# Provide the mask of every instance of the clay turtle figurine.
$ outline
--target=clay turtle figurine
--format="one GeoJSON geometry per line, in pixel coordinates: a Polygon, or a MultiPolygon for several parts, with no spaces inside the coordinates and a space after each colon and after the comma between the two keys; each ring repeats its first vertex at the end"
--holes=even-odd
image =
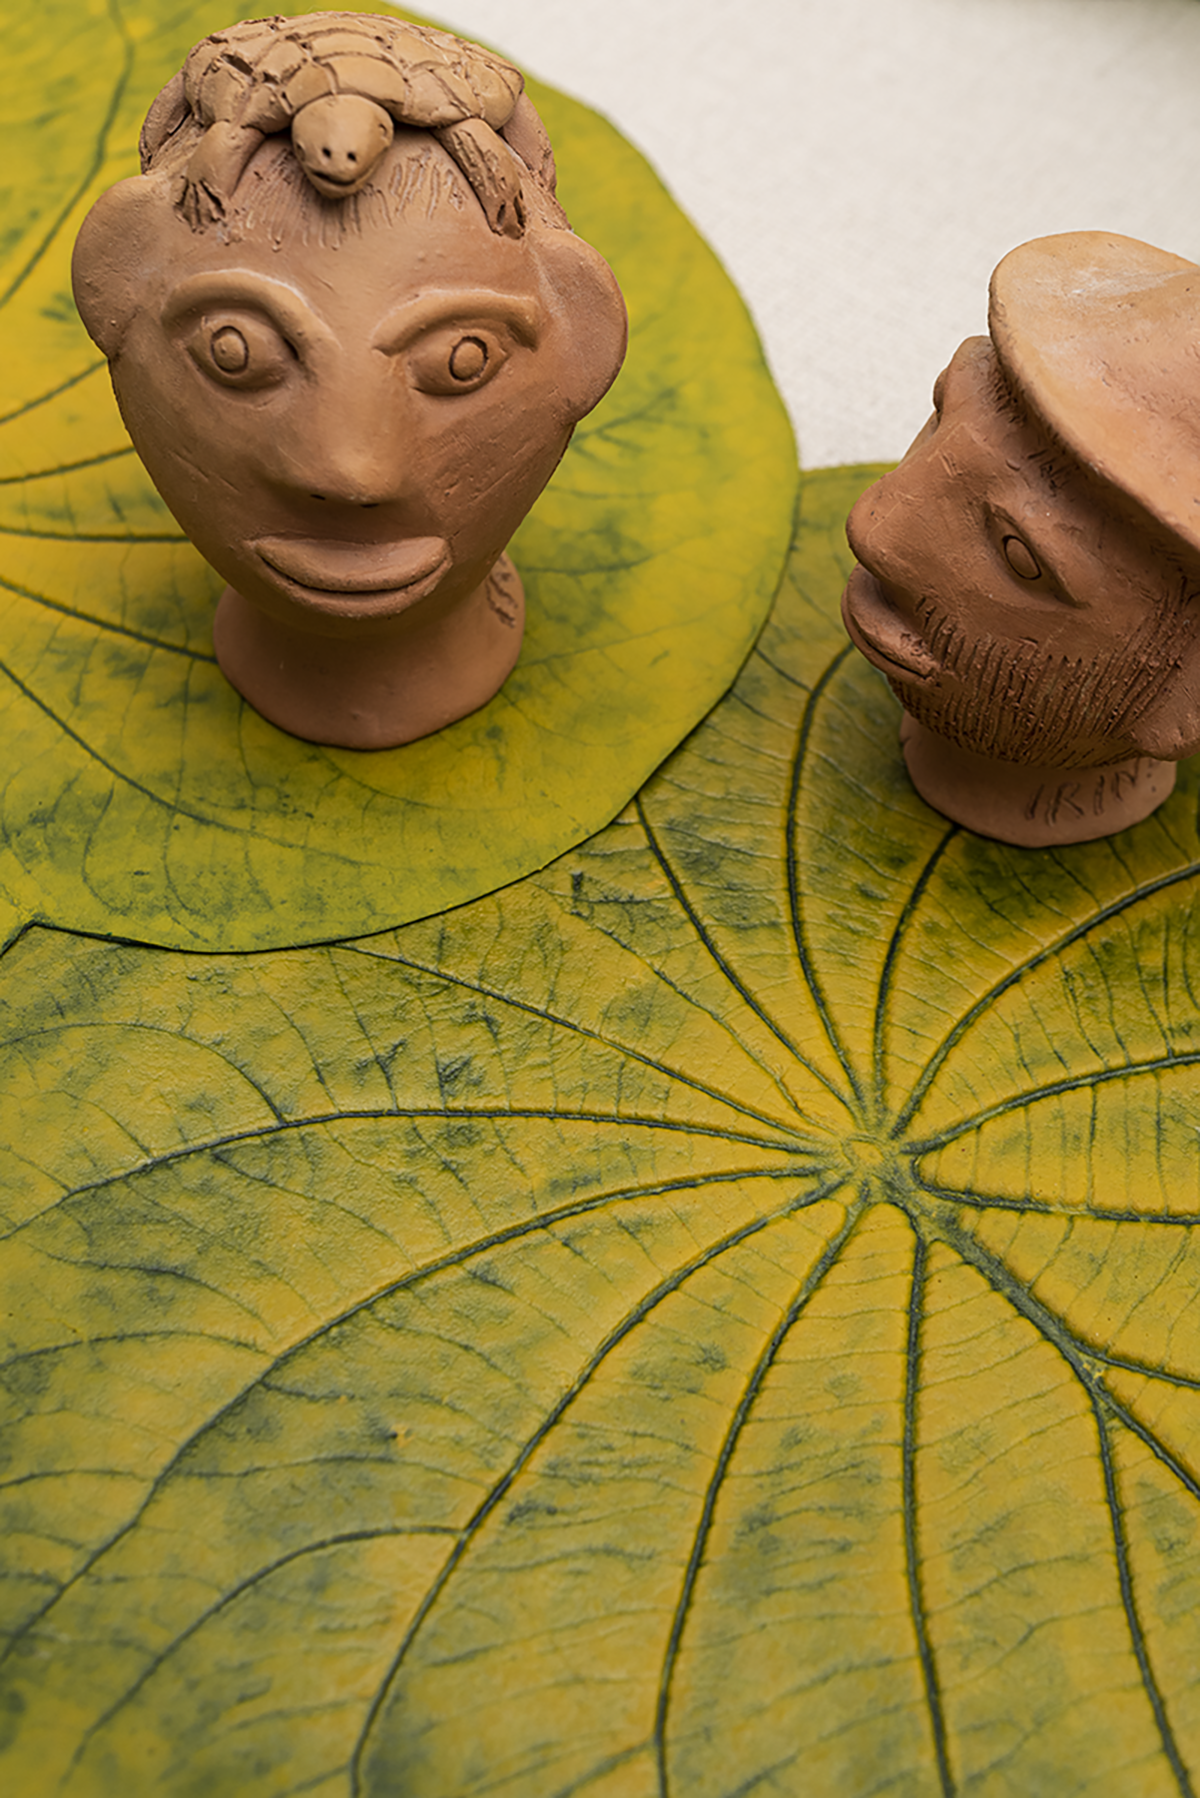
{"type": "Polygon", "coordinates": [[[496,55],[447,33],[380,17],[334,12],[240,22],[201,41],[153,106],[142,131],[143,170],[189,118],[204,130],[185,167],[181,209],[193,224],[219,221],[255,150],[265,137],[290,130],[295,155],[315,189],[328,198],[343,199],[363,186],[391,143],[395,124],[430,130],[456,162],[478,196],[493,232],[519,238],[524,230],[520,169],[512,149],[545,180],[552,154],[544,130],[525,98],[521,73],[496,55]]]}

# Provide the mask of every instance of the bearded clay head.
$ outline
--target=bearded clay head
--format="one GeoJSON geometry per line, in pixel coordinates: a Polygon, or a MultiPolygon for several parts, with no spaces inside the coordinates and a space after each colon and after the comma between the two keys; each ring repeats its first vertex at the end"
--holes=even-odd
{"type": "Polygon", "coordinates": [[[1200,749],[1200,267],[1136,241],[1100,232],[1037,239],[1009,253],[991,278],[989,336],[964,342],[934,388],[934,414],[897,468],[865,493],[851,513],[846,532],[858,561],[843,596],[843,617],[856,647],[885,673],[907,712],[900,737],[913,783],[932,806],[982,834],[1030,846],[1082,841],[1110,834],[1146,816],[1172,791],[1176,761],[1200,749]]]}
{"type": "Polygon", "coordinates": [[[360,749],[410,742],[478,708],[496,692],[517,660],[525,615],[521,582],[503,548],[560,461],[574,426],[606,392],[623,359],[627,323],[618,287],[602,257],[572,233],[555,197],[552,150],[515,68],[449,35],[378,17],[330,13],[239,24],[200,43],[151,109],[142,138],[142,174],[107,191],[88,215],[76,245],[72,277],[81,317],[106,358],[129,434],[164,500],[202,554],[227,582],[213,627],[218,661],[229,680],[265,717],[302,738],[360,749]]]}

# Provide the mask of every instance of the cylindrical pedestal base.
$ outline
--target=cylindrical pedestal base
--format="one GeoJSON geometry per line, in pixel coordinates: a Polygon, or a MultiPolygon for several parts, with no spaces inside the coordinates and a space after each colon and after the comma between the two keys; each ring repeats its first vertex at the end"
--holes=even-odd
{"type": "Polygon", "coordinates": [[[959,747],[905,714],[899,734],[910,777],[922,798],[939,812],[981,835],[1017,846],[1042,847],[1100,839],[1141,821],[1169,796],[1175,784],[1176,764],[1142,756],[1104,766],[1070,769],[1019,765],[981,757],[959,747]]]}
{"type": "Polygon", "coordinates": [[[300,739],[359,750],[393,747],[424,737],[478,709],[495,695],[516,664],[523,636],[524,597],[521,579],[507,556],[501,556],[485,583],[451,609],[441,612],[425,609],[426,601],[385,619],[306,617],[297,609],[298,626],[268,615],[229,586],[222,593],[213,625],[217,661],[227,679],[262,716],[300,739]]]}

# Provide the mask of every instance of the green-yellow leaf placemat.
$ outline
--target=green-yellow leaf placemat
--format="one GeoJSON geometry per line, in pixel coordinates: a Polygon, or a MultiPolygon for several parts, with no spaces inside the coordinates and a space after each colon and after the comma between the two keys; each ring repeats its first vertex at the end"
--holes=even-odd
{"type": "Polygon", "coordinates": [[[537,875],[443,917],[341,945],[251,956],[184,956],[34,928],[0,962],[4,1369],[4,1789],[28,1798],[555,1798],[1180,1797],[1200,1772],[1200,945],[1192,918],[1200,867],[1196,768],[1152,820],[1113,840],[1053,852],[1007,849],[945,824],[913,795],[897,752],[897,709],[881,677],[845,647],[835,604],[849,562],[840,525],[865,470],[805,477],[797,548],[773,618],[732,692],[614,824],[537,875]]]}
{"type": "Polygon", "coordinates": [[[631,316],[631,352],[616,387],[580,428],[551,486],[513,542],[527,592],[529,623],[519,668],[488,708],[421,743],[377,754],[314,748],[268,726],[229,689],[212,659],[211,618],[220,584],[178,532],[129,447],[102,364],[73,312],[67,265],[76,230],[99,191],[136,170],[136,137],[145,108],[197,39],[231,20],[227,1],[183,6],[160,0],[47,0],[7,24],[5,86],[15,96],[0,125],[0,649],[0,941],[29,919],[178,947],[254,949],[345,936],[433,913],[530,872],[606,822],[727,686],[767,612],[786,554],[797,475],[790,430],[745,311],[723,270],[642,159],[602,118],[551,90],[530,84],[557,149],[563,197],[579,231],[606,255],[623,286],[631,316]]]}

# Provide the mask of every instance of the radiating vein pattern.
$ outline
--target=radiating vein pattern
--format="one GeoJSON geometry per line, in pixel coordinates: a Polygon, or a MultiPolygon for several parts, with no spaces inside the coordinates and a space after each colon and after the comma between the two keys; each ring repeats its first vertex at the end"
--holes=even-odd
{"type": "Polygon", "coordinates": [[[847,561],[839,525],[865,471],[806,477],[793,564],[767,631],[730,694],[612,825],[538,874],[443,915],[346,942],[252,955],[179,954],[34,926],[0,957],[1,1685],[0,1773],[23,1798],[233,1798],[318,1793],[324,1798],[1030,1798],[1194,1798],[1200,1778],[1200,966],[1192,912],[1200,863],[1195,776],[1129,837],[1052,854],[1008,850],[947,827],[915,798],[898,764],[895,703],[870,669],[845,655],[835,605],[847,561]]]}

